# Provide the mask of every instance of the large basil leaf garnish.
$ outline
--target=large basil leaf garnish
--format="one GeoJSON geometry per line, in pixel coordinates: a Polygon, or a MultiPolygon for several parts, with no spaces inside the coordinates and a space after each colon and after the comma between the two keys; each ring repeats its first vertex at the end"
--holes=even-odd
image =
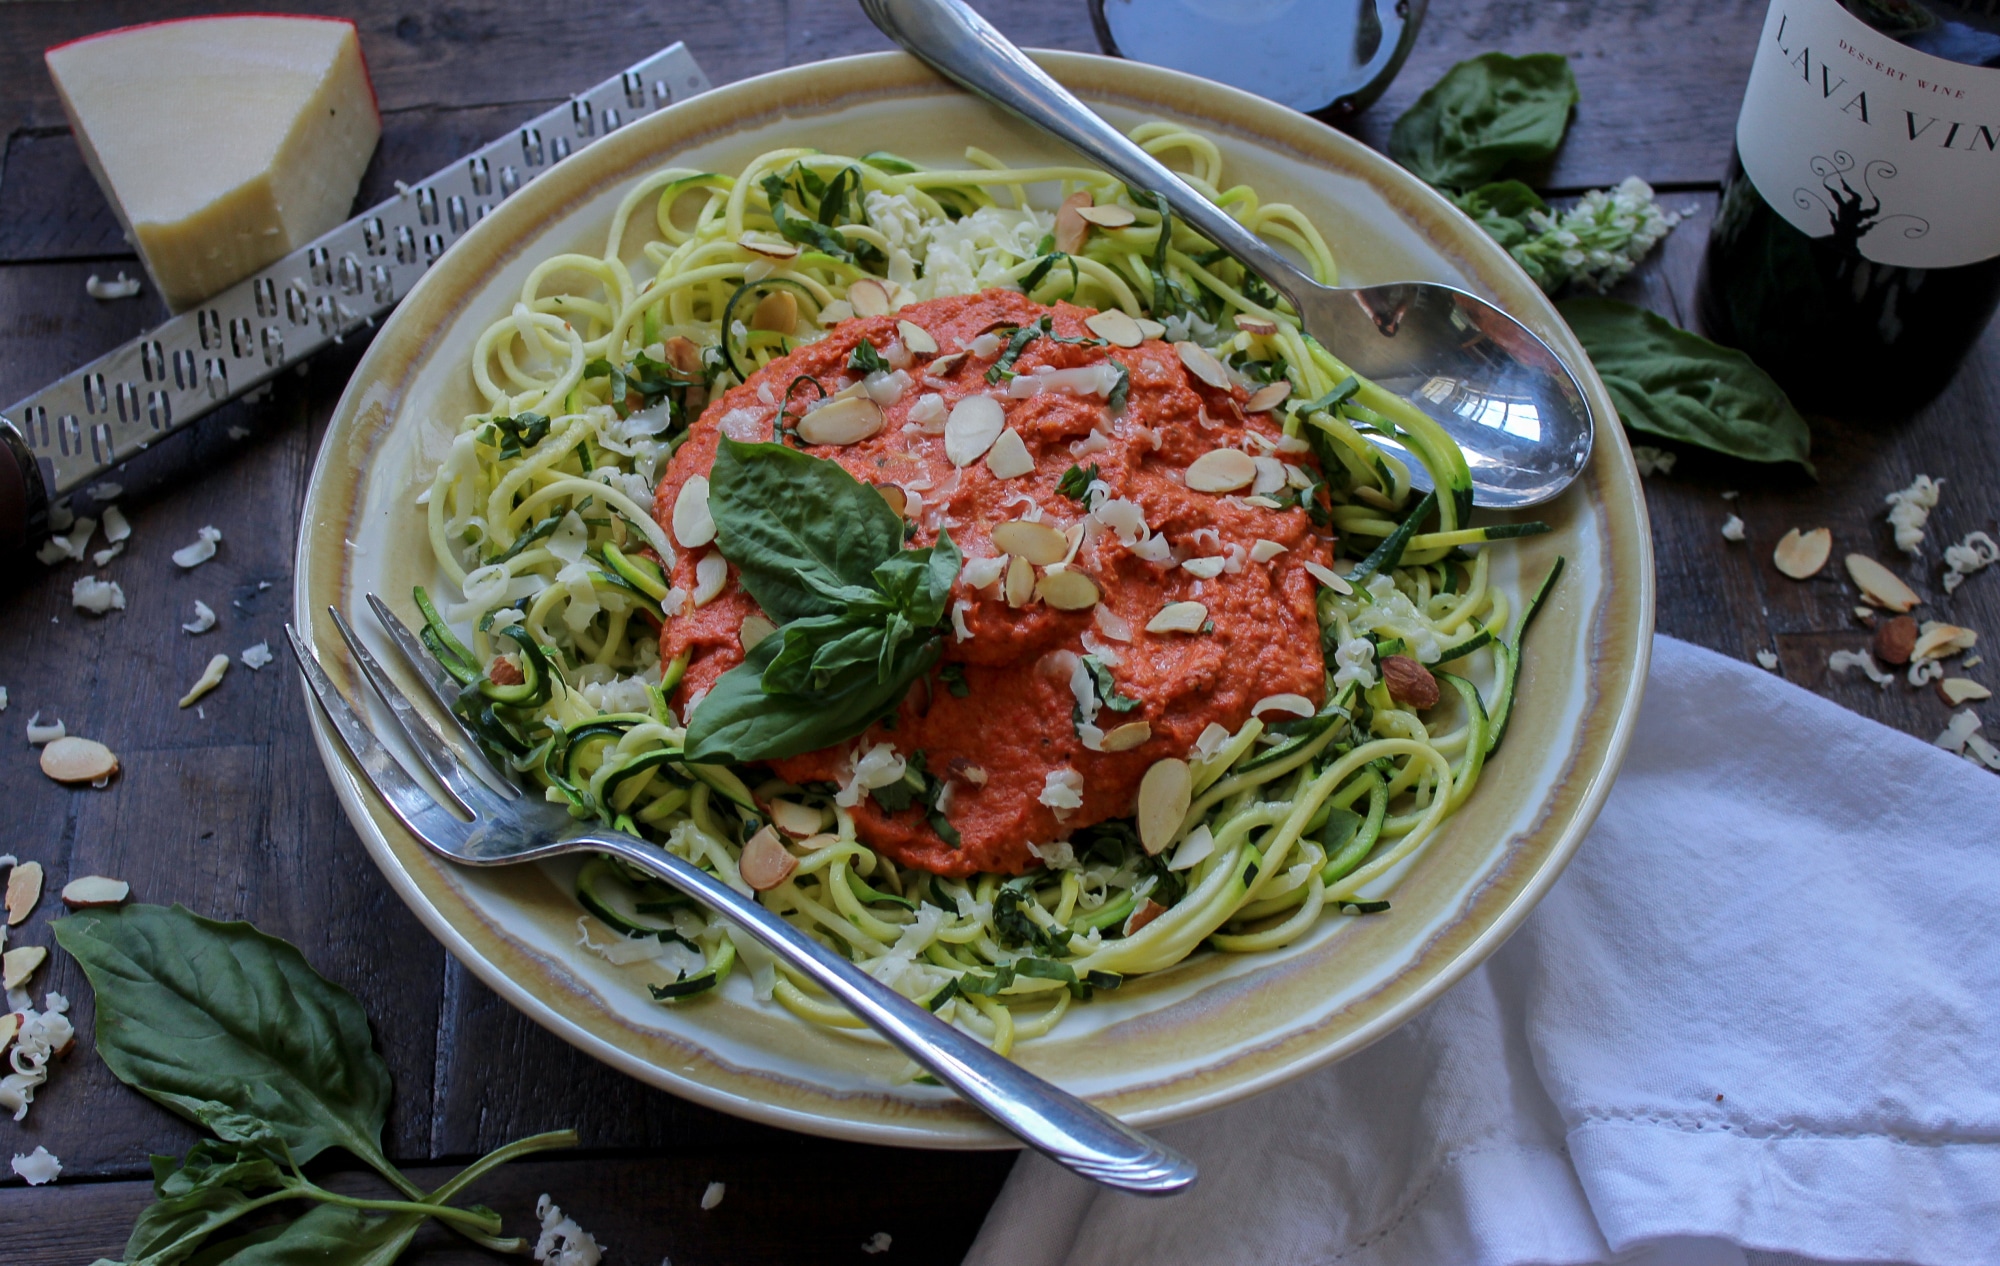
{"type": "Polygon", "coordinates": [[[1510,163],[1535,161],[1552,156],[1563,138],[1570,110],[1580,97],[1565,57],[1545,53],[1516,57],[1494,52],[1459,63],[1429,89],[1394,125],[1388,147],[1392,158],[1427,182],[1449,189],[1466,189],[1491,179],[1510,163]]]}

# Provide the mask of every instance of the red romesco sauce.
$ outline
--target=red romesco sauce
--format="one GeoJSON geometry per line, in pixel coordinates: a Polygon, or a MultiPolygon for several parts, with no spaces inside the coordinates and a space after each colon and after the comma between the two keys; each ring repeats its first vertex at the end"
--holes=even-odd
{"type": "MultiPolygon", "coordinates": [[[[1138,556],[1113,532],[1092,522],[1072,565],[1095,580],[1115,621],[1040,605],[1010,608],[998,583],[975,591],[962,574],[952,593],[968,637],[946,629],[942,663],[962,665],[968,695],[957,698],[935,675],[911,688],[893,729],[876,727],[855,741],[773,763],[778,775],[794,782],[846,780],[853,755],[885,740],[906,756],[921,749],[933,774],[955,773],[947,815],[963,841],[954,849],[929,828],[919,807],[892,816],[865,795],[854,812],[861,838],[900,863],[958,878],[980,872],[1024,873],[1040,863],[1029,844],[1048,844],[1092,823],[1133,813],[1139,781],[1155,760],[1184,757],[1209,723],[1239,729],[1259,699],[1286,692],[1321,701],[1324,685],[1313,581],[1303,563],[1330,564],[1330,544],[1297,506],[1279,509],[1185,487],[1186,467],[1209,450],[1230,446],[1298,465],[1310,457],[1272,449],[1283,433],[1269,415],[1243,415],[1244,391],[1214,389],[1187,372],[1172,345],[1154,340],[1132,349],[1033,340],[1014,365],[1024,377],[1040,367],[1079,368],[1113,357],[1130,370],[1129,400],[1116,417],[1101,395],[1054,390],[1019,399],[984,378],[999,353],[969,353],[939,374],[931,366],[995,327],[1025,326],[1050,313],[1060,337],[1089,337],[1087,308],[1038,305],[1017,292],[996,290],[908,305],[893,316],[848,319],[815,343],[770,364],[708,407],[673,458],[656,494],[656,515],[671,537],[672,508],[684,482],[711,469],[720,436],[767,441],[787,384],[811,374],[833,393],[858,378],[846,365],[862,339],[900,359],[899,319],[927,330],[941,351],[910,359],[907,386],[876,436],[849,446],[812,448],[866,483],[901,485],[922,496],[912,548],[930,544],[945,529],[967,559],[995,556],[991,529],[1025,514],[1030,498],[1051,527],[1087,524],[1087,508],[1057,490],[1071,465],[1097,466],[1113,497],[1133,501],[1181,559],[1228,555],[1241,564],[1210,579],[1138,556]],[[947,459],[943,436],[908,422],[923,396],[939,394],[945,409],[975,392],[996,395],[1036,463],[1032,473],[1002,481],[978,460],[959,470],[947,459]],[[1152,727],[1149,741],[1123,753],[1088,750],[1077,733],[1065,651],[1083,655],[1093,647],[1117,654],[1116,689],[1141,706],[1097,717],[1103,730],[1142,719],[1152,727]],[[1204,602],[1213,628],[1197,633],[1150,634],[1145,627],[1167,603],[1204,602]],[[1067,769],[1082,776],[1082,806],[1061,814],[1040,802],[1050,774],[1067,769]],[[1267,563],[1248,557],[1259,539],[1286,547],[1267,563]],[[1129,641],[1113,640],[1103,628],[1129,625],[1129,641]]],[[[662,658],[691,653],[676,702],[681,707],[743,659],[738,628],[756,609],[732,571],[721,595],[666,622],[662,658]]],[[[677,551],[672,583],[691,595],[697,561],[709,548],[677,551]]]]}

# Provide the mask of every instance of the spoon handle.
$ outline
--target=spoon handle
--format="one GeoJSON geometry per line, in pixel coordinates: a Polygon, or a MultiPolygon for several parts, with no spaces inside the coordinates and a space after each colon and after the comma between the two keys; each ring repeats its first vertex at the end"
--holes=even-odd
{"type": "Polygon", "coordinates": [[[1021,50],[960,0],[861,0],[862,9],[887,36],[950,80],[1062,140],[1136,192],[1149,191],[1162,195],[1175,215],[1297,303],[1314,283],[1290,262],[1095,113],[1031,61],[1021,50]]]}
{"type": "Polygon", "coordinates": [[[950,1025],[795,928],[790,923],[708,873],[649,843],[619,833],[592,833],[571,842],[616,855],[657,876],[709,906],[840,1001],[875,1030],[1020,1139],[1076,1173],[1104,1185],[1140,1195],[1165,1196],[1183,1191],[1196,1180],[1196,1166],[1187,1158],[1128,1127],[1103,1110],[1047,1082],[950,1025]]]}

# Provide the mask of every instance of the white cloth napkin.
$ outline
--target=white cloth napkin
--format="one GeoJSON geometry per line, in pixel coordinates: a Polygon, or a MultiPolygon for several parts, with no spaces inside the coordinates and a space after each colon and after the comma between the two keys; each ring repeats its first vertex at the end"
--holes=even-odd
{"type": "Polygon", "coordinates": [[[1031,1155],[1017,1165],[967,1260],[968,1266],[1356,1263],[1365,1266],[1500,1266],[1617,1261],[1662,1266],[1772,1266],[1804,1260],[1957,1266],[2000,1261],[2000,779],[1918,739],[1888,729],[1749,666],[1662,636],[1657,640],[1642,720],[1614,793],[1566,874],[1509,944],[1427,1011],[1361,1054],[1236,1106],[1157,1132],[1202,1165],[1197,1188],[1166,1202],[1104,1192],[1031,1155]]]}

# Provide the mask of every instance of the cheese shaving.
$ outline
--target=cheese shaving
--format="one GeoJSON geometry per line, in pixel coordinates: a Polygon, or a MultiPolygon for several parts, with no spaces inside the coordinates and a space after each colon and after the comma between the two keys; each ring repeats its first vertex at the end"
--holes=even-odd
{"type": "Polygon", "coordinates": [[[67,736],[64,724],[59,718],[49,725],[42,725],[39,720],[40,714],[39,709],[27,722],[26,733],[29,744],[36,746],[42,745],[67,736]]]}
{"type": "Polygon", "coordinates": [[[1942,579],[1945,592],[1951,593],[1969,576],[2000,560],[2000,543],[1984,531],[1970,532],[1960,543],[1946,547],[1944,554],[1946,573],[1942,579]]]}
{"type": "Polygon", "coordinates": [[[274,657],[267,642],[260,642],[245,649],[241,654],[241,662],[249,669],[258,670],[272,662],[274,657]]]}
{"type": "Polygon", "coordinates": [[[1969,738],[1981,729],[1981,720],[1971,709],[1964,709],[1952,715],[1945,728],[1933,741],[1934,745],[1956,754],[1963,754],[1969,738]]]}
{"type": "Polygon", "coordinates": [[[1642,477],[1650,477],[1656,474],[1670,474],[1677,461],[1678,454],[1650,446],[1638,445],[1632,447],[1632,455],[1642,477]]]}
{"type": "Polygon", "coordinates": [[[1920,552],[1923,544],[1925,527],[1930,510],[1937,505],[1943,480],[1934,480],[1920,473],[1908,487],[1888,494],[1883,501],[1889,508],[1887,517],[1894,530],[1895,543],[1900,550],[1913,555],[1920,552]]]}
{"type": "Polygon", "coordinates": [[[222,538],[220,531],[212,526],[205,526],[198,530],[197,541],[172,553],[173,561],[183,569],[190,569],[213,558],[216,553],[216,547],[222,538]]]}
{"type": "Polygon", "coordinates": [[[1721,535],[1727,540],[1734,542],[1744,541],[1746,536],[1744,520],[1732,513],[1727,518],[1721,528],[1721,535]]]}
{"type": "MultiPolygon", "coordinates": [[[[0,1079],[0,1109],[11,1109],[15,1122],[25,1120],[36,1089],[48,1080],[50,1059],[69,1050],[76,1032],[65,1014],[70,1004],[60,993],[49,992],[45,997],[42,1011],[38,1012],[23,1002],[15,1008],[21,1015],[20,1027],[7,1057],[12,1071],[0,1079]]],[[[17,1001],[10,995],[10,1006],[17,1001]]]]}
{"type": "Polygon", "coordinates": [[[62,1166],[58,1158],[48,1151],[45,1146],[38,1145],[31,1154],[14,1154],[11,1160],[12,1171],[32,1186],[43,1185],[54,1181],[61,1174],[62,1166]]]}
{"type": "Polygon", "coordinates": [[[590,1234],[584,1231],[573,1218],[566,1217],[544,1192],[537,1200],[535,1212],[541,1224],[541,1232],[533,1252],[533,1260],[552,1266],[597,1266],[601,1258],[601,1248],[590,1234]]]}
{"type": "Polygon", "coordinates": [[[705,1211],[713,1210],[721,1203],[726,1192],[726,1184],[719,1182],[710,1182],[705,1188],[700,1200],[700,1207],[705,1211]]]}
{"type": "Polygon", "coordinates": [[[138,278],[128,278],[121,269],[114,280],[106,281],[93,273],[86,279],[86,293],[94,299],[104,301],[135,297],[141,292],[142,284],[138,278]]]}
{"type": "Polygon", "coordinates": [[[207,604],[199,600],[194,600],[194,620],[181,625],[182,629],[189,634],[197,635],[207,632],[216,625],[216,614],[207,604]]]}
{"type": "Polygon", "coordinates": [[[72,588],[72,603],[75,608],[96,615],[103,615],[112,610],[125,610],[126,600],[122,587],[115,582],[109,582],[100,577],[84,576],[74,582],[72,588]]]}

